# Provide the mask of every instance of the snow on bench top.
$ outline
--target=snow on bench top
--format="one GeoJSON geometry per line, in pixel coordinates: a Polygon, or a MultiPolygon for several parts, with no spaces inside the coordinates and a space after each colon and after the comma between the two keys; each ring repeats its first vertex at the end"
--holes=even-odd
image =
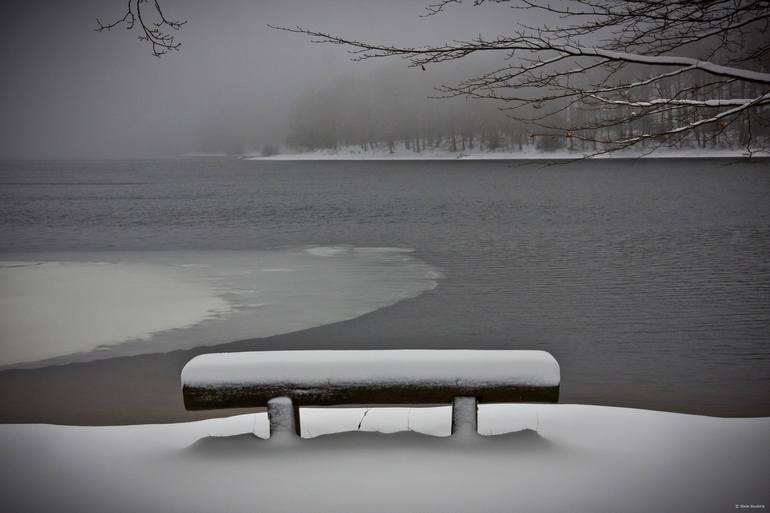
{"type": "Polygon", "coordinates": [[[190,387],[249,386],[284,384],[307,387],[353,384],[397,383],[407,385],[430,384],[436,386],[474,385],[527,386],[550,387],[560,385],[560,369],[555,359],[549,352],[533,350],[313,350],[299,351],[266,351],[231,353],[215,353],[196,356],[182,370],[182,384],[190,387]]]}

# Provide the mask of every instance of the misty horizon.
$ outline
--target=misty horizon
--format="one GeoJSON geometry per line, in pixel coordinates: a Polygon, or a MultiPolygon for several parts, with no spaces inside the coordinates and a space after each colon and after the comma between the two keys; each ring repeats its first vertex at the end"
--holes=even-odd
{"type": "MultiPolygon", "coordinates": [[[[352,62],[344,49],[314,44],[302,37],[268,28],[267,24],[291,26],[306,25],[387,42],[431,43],[459,35],[472,37],[480,32],[503,32],[509,23],[494,10],[461,7],[440,17],[423,18],[424,5],[406,1],[391,3],[341,1],[329,2],[229,2],[226,9],[201,2],[167,2],[163,8],[174,17],[188,21],[178,35],[182,50],[155,59],[135,33],[118,27],[108,32],[95,32],[97,17],[105,21],[121,14],[122,3],[86,1],[64,4],[57,2],[12,4],[2,22],[0,57],[4,71],[0,104],[1,119],[0,158],[105,158],[168,157],[218,146],[221,152],[233,147],[243,151],[285,141],[292,106],[303,93],[325,87],[340,77],[360,77],[382,67],[396,70],[411,82],[424,82],[419,99],[429,102],[424,92],[439,84],[433,69],[425,71],[409,67],[407,62],[352,62]]],[[[441,77],[448,65],[435,67],[441,77]]]]}

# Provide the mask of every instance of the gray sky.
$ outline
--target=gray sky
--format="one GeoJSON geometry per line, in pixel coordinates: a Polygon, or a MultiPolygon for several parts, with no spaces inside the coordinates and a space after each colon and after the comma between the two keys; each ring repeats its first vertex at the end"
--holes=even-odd
{"type": "Polygon", "coordinates": [[[160,59],[152,57],[149,47],[136,40],[137,33],[118,28],[109,33],[95,33],[97,15],[104,21],[123,15],[126,0],[34,0],[8,3],[0,20],[0,65],[4,75],[0,84],[0,158],[88,158],[174,155],[195,150],[201,141],[220,133],[224,139],[248,135],[248,139],[258,141],[280,140],[289,106],[301,91],[323,85],[342,73],[369,73],[379,62],[352,63],[342,48],[311,44],[307,38],[266,28],[266,23],[291,26],[301,25],[374,41],[421,44],[504,32],[514,27],[514,13],[499,6],[475,8],[462,4],[437,17],[421,18],[426,2],[399,0],[286,0],[282,1],[238,0],[215,2],[200,0],[162,0],[167,17],[189,20],[178,36],[183,48],[160,59]]]}

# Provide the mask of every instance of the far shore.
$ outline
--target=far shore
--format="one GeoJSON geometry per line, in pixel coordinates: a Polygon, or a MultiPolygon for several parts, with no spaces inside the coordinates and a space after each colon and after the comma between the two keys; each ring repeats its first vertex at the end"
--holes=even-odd
{"type": "MultiPolygon", "coordinates": [[[[577,160],[589,158],[606,159],[671,158],[746,158],[750,156],[742,149],[725,150],[719,149],[701,149],[661,150],[650,153],[632,152],[616,152],[593,155],[585,153],[564,151],[554,152],[520,151],[478,152],[453,152],[440,150],[419,152],[398,150],[392,153],[382,149],[368,150],[358,150],[347,147],[339,150],[328,149],[303,152],[290,152],[264,156],[258,153],[244,153],[238,157],[244,160],[288,161],[357,160],[387,161],[410,160],[471,160],[577,160]]],[[[750,158],[769,158],[769,153],[753,153],[750,158]]],[[[221,154],[189,154],[186,156],[224,156],[221,154]]]]}

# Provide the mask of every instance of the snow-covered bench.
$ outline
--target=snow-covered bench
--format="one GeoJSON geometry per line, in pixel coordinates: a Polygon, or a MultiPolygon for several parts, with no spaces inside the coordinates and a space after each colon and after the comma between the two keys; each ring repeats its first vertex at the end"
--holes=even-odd
{"type": "Polygon", "coordinates": [[[543,351],[503,350],[312,350],[308,351],[268,351],[208,354],[197,356],[187,363],[182,372],[182,382],[185,407],[189,410],[267,406],[271,436],[281,432],[300,434],[299,406],[370,404],[429,404],[452,403],[452,433],[477,431],[477,402],[558,402],[560,373],[558,364],[551,354],[543,351]]]}

